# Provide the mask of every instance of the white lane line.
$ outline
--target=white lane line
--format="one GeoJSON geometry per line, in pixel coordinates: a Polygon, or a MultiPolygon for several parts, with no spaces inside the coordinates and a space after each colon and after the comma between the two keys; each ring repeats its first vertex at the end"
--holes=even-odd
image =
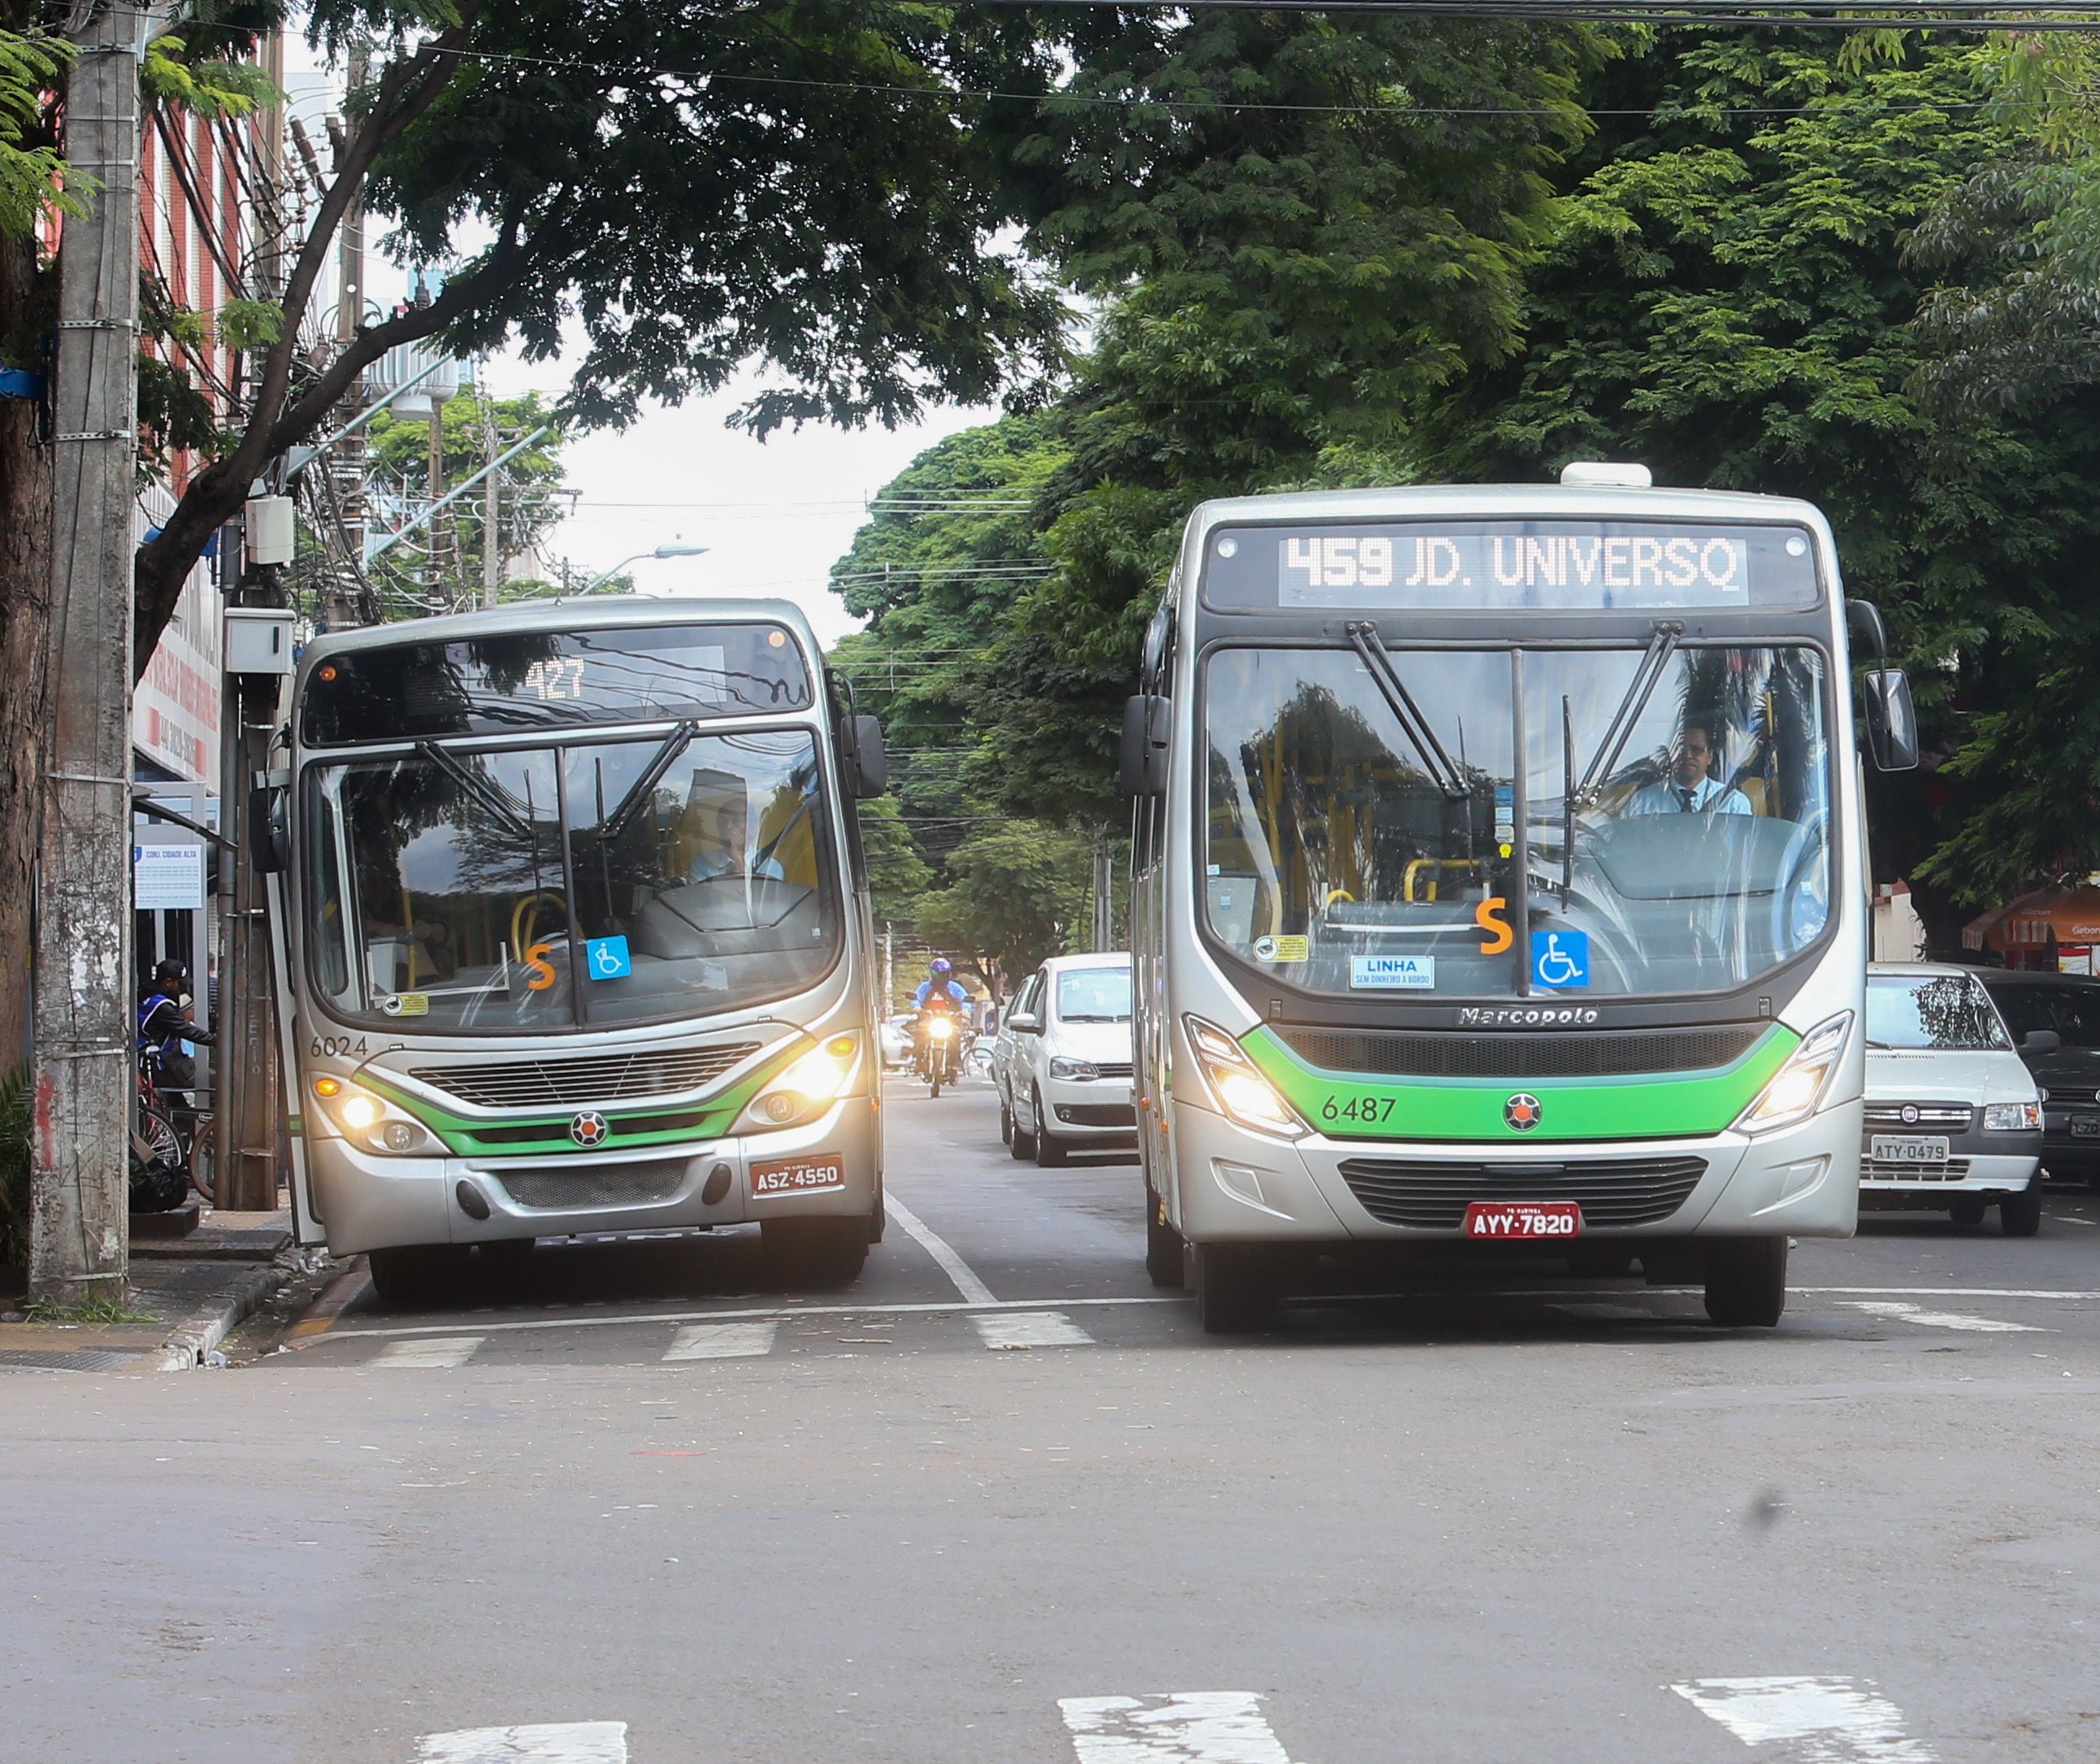
{"type": "Polygon", "coordinates": [[[2036,1326],[1947,1311],[1928,1311],[1907,1302],[1844,1300],[1845,1306],[1871,1315],[1923,1326],[1974,1333],[2056,1333],[2036,1326]]]}
{"type": "Polygon", "coordinates": [[[382,1349],[370,1364],[389,1368],[453,1368],[464,1365],[485,1342],[485,1335],[428,1337],[412,1341],[397,1342],[382,1349]]]}
{"type": "MultiPolygon", "coordinates": [[[[714,1311],[693,1310],[635,1314],[611,1312],[588,1316],[488,1322],[480,1325],[488,1333],[753,1319],[789,1320],[816,1316],[868,1316],[906,1315],[942,1315],[1042,1309],[1047,1301],[1035,1298],[976,1303],[959,1301],[747,1307],[714,1311]]],[[[447,1334],[458,1326],[441,1324],[333,1330],[298,1344],[294,1352],[350,1339],[412,1337],[447,1334]]],[[[1188,1304],[1186,1297],[1058,1298],[1055,1302],[1061,1307],[1143,1306],[1188,1304]]]]}
{"type": "Polygon", "coordinates": [[[1795,1293],[1824,1295],[1880,1295],[1888,1297],[1906,1297],[2056,1300],[2075,1299],[2100,1299],[2100,1289],[2025,1289],[1856,1286],[1793,1287],[1795,1293]]]}
{"type": "Polygon", "coordinates": [[[944,1240],[934,1233],[893,1194],[885,1194],[885,1205],[888,1216],[895,1219],[905,1231],[922,1245],[946,1274],[964,1301],[981,1305],[998,1302],[987,1286],[944,1240]]]}
{"type": "Polygon", "coordinates": [[[626,1723],[595,1722],[479,1728],[425,1735],[419,1739],[416,1764],[627,1764],[626,1723]]]}
{"type": "Polygon", "coordinates": [[[1064,1698],[1058,1702],[1079,1764],[1290,1764],[1290,1758],[1260,1711],[1259,1693],[1231,1691],[1064,1698]]]}
{"type": "Polygon", "coordinates": [[[1058,1311],[972,1315],[970,1320],[987,1349],[1014,1350],[1093,1345],[1094,1338],[1058,1311]]]}
{"type": "Polygon", "coordinates": [[[1934,1764],[1935,1754],[1921,1743],[1906,1735],[1900,1710],[1860,1681],[1846,1677],[1764,1677],[1699,1679],[1669,1687],[1749,1746],[1792,1742],[1796,1748],[1785,1755],[1800,1764],[1934,1764]]]}
{"type": "Polygon", "coordinates": [[[778,1328],[777,1321],[765,1321],[692,1324],[680,1329],[662,1360],[669,1362],[763,1356],[771,1352],[778,1328]]]}

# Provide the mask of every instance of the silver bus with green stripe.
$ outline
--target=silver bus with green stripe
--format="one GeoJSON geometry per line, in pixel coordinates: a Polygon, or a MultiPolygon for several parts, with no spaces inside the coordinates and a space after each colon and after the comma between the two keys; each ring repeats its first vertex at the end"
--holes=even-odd
{"type": "Polygon", "coordinates": [[[1573,464],[1556,485],[1445,486],[1243,497],[1197,508],[1145,643],[1138,693],[1126,707],[1121,769],[1134,803],[1132,916],[1140,1135],[1152,1278],[1193,1289],[1207,1329],[1257,1327],[1322,1257],[1481,1267],[1551,1259],[1577,1272],[1701,1284],[1715,1322],[1771,1325],[1784,1314],[1789,1239],[1851,1235],[1857,1220],[1868,887],[1864,774],[1917,763],[1910,695],[1872,605],[1846,598],[1829,523],[1796,499],[1655,488],[1641,466],[1573,464]]]}
{"type": "Polygon", "coordinates": [[[542,1238],[758,1225],[769,1258],[790,1277],[850,1280],[882,1230],[879,1073],[867,882],[855,804],[885,784],[880,733],[827,673],[807,621],[787,602],[590,598],[328,634],[304,648],[267,793],[257,862],[271,873],[280,1012],[293,1103],[296,1217],[302,1240],[367,1254],[383,1298],[442,1301],[475,1262],[514,1263],[542,1238]]]}

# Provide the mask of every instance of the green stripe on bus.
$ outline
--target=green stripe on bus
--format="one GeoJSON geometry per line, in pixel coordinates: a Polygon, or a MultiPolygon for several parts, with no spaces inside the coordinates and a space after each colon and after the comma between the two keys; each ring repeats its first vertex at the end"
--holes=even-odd
{"type": "MultiPolygon", "coordinates": [[[[368,1068],[354,1081],[380,1094],[425,1125],[453,1155],[484,1156],[578,1152],[567,1130],[576,1110],[551,1117],[540,1116],[494,1120],[461,1117],[424,1096],[411,1093],[368,1068]],[[545,1138],[489,1142],[484,1136],[494,1130],[510,1134],[529,1128],[545,1129],[545,1138]]],[[[635,1147],[723,1137],[754,1094],[810,1045],[805,1038],[792,1041],[726,1092],[694,1104],[624,1112],[603,1107],[608,1130],[607,1138],[591,1151],[602,1152],[635,1147]],[[646,1124],[670,1113],[702,1115],[701,1121],[666,1130],[651,1130],[646,1124]]]]}
{"type": "Polygon", "coordinates": [[[1242,1046],[1268,1079],[1317,1130],[1331,1138],[1357,1140],[1538,1143],[1704,1136],[1722,1133],[1743,1112],[1798,1044],[1797,1034],[1776,1024],[1731,1066],[1694,1075],[1635,1075],[1601,1081],[1586,1079],[1396,1080],[1384,1076],[1338,1074],[1308,1066],[1265,1025],[1244,1037],[1242,1046]],[[1504,1104],[1519,1093],[1534,1096],[1541,1105],[1538,1126],[1520,1133],[1505,1121],[1504,1104]]]}

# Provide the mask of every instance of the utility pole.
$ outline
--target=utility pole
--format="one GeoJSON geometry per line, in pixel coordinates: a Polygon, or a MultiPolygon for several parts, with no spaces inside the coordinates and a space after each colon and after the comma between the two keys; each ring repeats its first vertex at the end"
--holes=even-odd
{"type": "Polygon", "coordinates": [[[1112,863],[1107,845],[1105,829],[1097,825],[1094,837],[1092,874],[1093,906],[1091,949],[1097,953],[1110,950],[1113,937],[1112,863]]]}
{"type": "MultiPolygon", "coordinates": [[[[341,515],[348,579],[339,583],[326,608],[330,628],[363,622],[369,614],[359,573],[365,534],[366,439],[361,429],[344,438],[318,465],[327,474],[341,515]]],[[[334,335],[339,350],[355,338],[364,316],[364,206],[360,182],[345,207],[337,237],[337,297],[334,335]]],[[[369,75],[369,46],[361,34],[352,41],[347,56],[346,103],[353,107],[369,75]]],[[[364,379],[361,374],[346,387],[338,414],[352,413],[364,406],[364,379]]],[[[347,130],[337,130],[334,160],[339,176],[347,147],[347,130]]]]}
{"type": "Polygon", "coordinates": [[[132,622],[139,265],[141,12],[130,0],[112,0],[82,40],[64,113],[66,159],[97,185],[88,216],[66,223],[61,238],[55,383],[51,604],[46,665],[51,710],[42,800],[36,945],[30,1293],[67,1306],[123,1294],[128,1266],[128,1150],[135,1090],[131,948],[132,622]]]}
{"type": "Polygon", "coordinates": [[[488,364],[484,360],[476,376],[485,461],[484,502],[483,518],[482,600],[484,608],[494,609],[498,603],[502,574],[502,556],[500,529],[500,472],[496,469],[499,445],[492,394],[487,383],[488,364]]]}

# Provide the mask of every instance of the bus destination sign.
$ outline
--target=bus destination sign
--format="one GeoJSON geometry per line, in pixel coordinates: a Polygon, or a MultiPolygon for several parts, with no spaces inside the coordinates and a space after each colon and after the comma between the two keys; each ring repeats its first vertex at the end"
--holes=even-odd
{"type": "Polygon", "coordinates": [[[1213,605],[1237,608],[1450,610],[1591,610],[1801,606],[1814,603],[1817,590],[1812,548],[1805,531],[1793,527],[1545,521],[1416,523],[1224,528],[1211,534],[1206,561],[1204,597],[1213,605]]]}

